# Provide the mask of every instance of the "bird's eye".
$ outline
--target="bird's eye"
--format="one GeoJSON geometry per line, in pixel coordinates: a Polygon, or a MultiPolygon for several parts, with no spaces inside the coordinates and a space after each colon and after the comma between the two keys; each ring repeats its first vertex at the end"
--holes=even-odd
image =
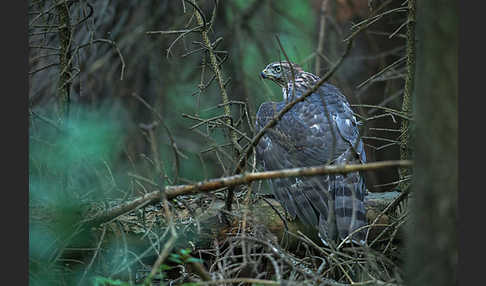
{"type": "Polygon", "coordinates": [[[276,72],[280,72],[281,71],[281,67],[279,66],[277,66],[274,68],[276,72]]]}

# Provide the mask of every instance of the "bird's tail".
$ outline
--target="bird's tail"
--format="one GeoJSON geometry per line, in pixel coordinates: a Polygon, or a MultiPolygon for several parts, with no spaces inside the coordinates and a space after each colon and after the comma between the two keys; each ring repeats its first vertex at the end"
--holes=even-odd
{"type": "Polygon", "coordinates": [[[337,175],[334,181],[335,182],[334,195],[334,202],[337,232],[339,239],[360,244],[365,244],[366,232],[366,228],[363,227],[367,225],[366,212],[364,204],[365,188],[364,180],[360,174],[356,172],[343,175],[337,175]]]}

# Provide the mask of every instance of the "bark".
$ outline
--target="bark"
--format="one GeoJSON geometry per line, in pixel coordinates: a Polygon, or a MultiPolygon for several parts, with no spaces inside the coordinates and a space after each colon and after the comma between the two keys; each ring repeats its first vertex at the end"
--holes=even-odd
{"type": "MultiPolygon", "coordinates": [[[[412,113],[412,100],[414,83],[416,50],[415,43],[415,33],[416,11],[416,0],[408,0],[407,37],[407,75],[404,89],[404,93],[402,105],[402,110],[405,115],[411,117],[412,113]]],[[[404,160],[413,158],[413,151],[411,147],[411,142],[410,137],[413,132],[413,126],[410,121],[406,119],[402,119],[400,145],[400,156],[401,160],[404,160]]],[[[410,186],[409,180],[405,179],[411,175],[411,168],[400,168],[399,173],[401,182],[398,189],[405,190],[410,186]]]]}
{"type": "Polygon", "coordinates": [[[457,200],[458,178],[457,158],[458,88],[458,9],[456,1],[447,1],[417,1],[416,38],[417,42],[414,107],[416,121],[414,173],[412,184],[413,191],[412,216],[408,231],[406,271],[407,285],[457,285],[457,200]]]}
{"type": "Polygon", "coordinates": [[[69,7],[67,1],[63,1],[64,3],[60,2],[57,6],[57,11],[59,18],[59,30],[60,52],[59,59],[60,63],[59,70],[59,77],[57,91],[57,103],[58,117],[62,123],[67,117],[69,113],[71,81],[71,72],[72,68],[71,57],[71,43],[72,39],[69,7]]]}

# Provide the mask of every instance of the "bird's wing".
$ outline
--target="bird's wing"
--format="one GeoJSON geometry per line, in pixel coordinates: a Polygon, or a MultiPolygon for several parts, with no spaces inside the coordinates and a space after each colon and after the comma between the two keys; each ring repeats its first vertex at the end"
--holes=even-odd
{"type": "MultiPolygon", "coordinates": [[[[331,159],[337,159],[338,155],[344,152],[343,145],[347,143],[339,135],[334,129],[336,139],[334,155],[326,151],[332,137],[329,122],[321,113],[318,102],[303,102],[294,106],[292,110],[285,114],[279,122],[272,128],[268,129],[256,147],[257,159],[263,166],[265,170],[273,170],[326,164],[331,159]]],[[[329,189],[329,176],[282,178],[271,180],[272,192],[292,216],[296,216],[306,223],[316,226],[323,218],[327,220],[329,189]]],[[[262,104],[257,113],[256,128],[258,132],[263,127],[284,107],[284,103],[267,102],[262,104]]]]}
{"type": "MultiPolygon", "coordinates": [[[[324,164],[327,159],[323,150],[327,122],[313,116],[312,112],[307,112],[303,110],[314,108],[305,104],[298,104],[289,112],[272,128],[268,129],[256,147],[257,160],[262,164],[265,170],[275,170],[324,164]],[[316,124],[314,128],[309,127],[316,124]]],[[[323,188],[327,188],[327,175],[320,178],[312,178],[313,184],[309,178],[294,177],[290,178],[280,178],[269,181],[274,195],[292,216],[296,216],[306,223],[317,226],[320,213],[327,213],[327,195],[316,188],[316,183],[323,188]]],[[[284,103],[267,102],[262,104],[257,113],[256,128],[257,132],[266,125],[283,107],[284,103]]]]}
{"type": "MultiPolygon", "coordinates": [[[[344,138],[340,135],[336,124],[329,121],[327,116],[324,115],[322,103],[314,99],[298,103],[288,112],[281,118],[275,126],[267,130],[258,147],[262,154],[276,153],[276,158],[263,158],[270,162],[269,170],[285,168],[301,167],[325,164],[334,161],[350,147],[344,138]],[[262,152],[266,150],[270,152],[262,152]]],[[[266,102],[261,105],[257,113],[256,129],[258,131],[279,112],[285,107],[285,103],[266,102]]]]}
{"type": "MultiPolygon", "coordinates": [[[[348,127],[346,119],[352,119],[344,106],[335,106],[341,104],[341,98],[326,97],[327,110],[323,108],[323,102],[317,92],[304,101],[295,105],[274,127],[267,130],[256,148],[257,160],[262,163],[265,170],[274,170],[325,164],[338,160],[343,163],[343,156],[352,156],[354,152],[351,147],[351,142],[357,142],[357,132],[348,127]],[[329,116],[325,115],[325,111],[329,112],[329,116]]],[[[364,188],[355,182],[361,179],[359,173],[352,173],[345,176],[326,176],[283,178],[271,180],[272,191],[276,197],[292,216],[296,216],[306,223],[318,227],[322,238],[326,239],[328,235],[328,229],[333,227],[326,223],[329,212],[328,199],[333,198],[336,217],[336,226],[341,239],[355,228],[363,225],[364,207],[362,200],[364,188]]],[[[268,102],[261,105],[257,113],[256,127],[258,131],[282,109],[285,103],[268,102]]]]}
{"type": "Polygon", "coordinates": [[[360,138],[359,133],[358,122],[348,102],[343,94],[333,85],[326,83],[319,88],[318,92],[328,108],[327,109],[340,135],[345,140],[358,156],[360,159],[361,163],[365,163],[366,159],[363,142],[360,138]]]}

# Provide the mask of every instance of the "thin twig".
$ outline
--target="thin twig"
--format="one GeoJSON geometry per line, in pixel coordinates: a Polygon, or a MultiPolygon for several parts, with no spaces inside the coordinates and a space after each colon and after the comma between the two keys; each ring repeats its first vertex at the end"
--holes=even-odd
{"type": "Polygon", "coordinates": [[[323,53],[326,24],[327,9],[329,0],[323,0],[321,4],[320,15],[320,23],[319,30],[318,43],[316,51],[316,55],[315,74],[319,76],[321,68],[321,56],[323,53]]]}
{"type": "Polygon", "coordinates": [[[86,43],[78,46],[77,49],[80,49],[89,46],[93,43],[95,43],[99,42],[111,44],[116,50],[117,53],[120,59],[122,65],[121,69],[120,80],[123,80],[126,66],[125,61],[119,48],[115,41],[107,39],[100,38],[100,39],[91,40],[89,43],[86,43]]]}
{"type": "Polygon", "coordinates": [[[171,236],[169,240],[164,244],[164,247],[161,252],[153,266],[151,271],[149,275],[145,280],[145,285],[152,285],[151,282],[156,273],[160,270],[160,266],[170,253],[178,236],[175,230],[175,228],[172,215],[166,198],[164,196],[163,201],[163,207],[165,212],[165,216],[168,221],[169,227],[171,232],[171,236]]]}
{"type": "Polygon", "coordinates": [[[240,283],[244,283],[265,285],[281,285],[280,283],[276,281],[259,279],[251,278],[234,278],[232,279],[223,279],[211,281],[197,282],[194,283],[197,285],[214,285],[231,283],[233,284],[240,283]]]}
{"type": "Polygon", "coordinates": [[[179,149],[173,136],[171,131],[165,123],[165,121],[163,117],[147,102],[137,94],[132,92],[132,96],[138,100],[148,109],[159,119],[159,123],[161,123],[169,138],[171,148],[172,148],[174,155],[174,159],[175,163],[174,168],[174,182],[177,183],[179,178],[180,161],[179,156],[186,157],[179,149]]]}
{"type": "Polygon", "coordinates": [[[82,283],[85,277],[89,271],[99,252],[101,248],[101,245],[104,240],[104,237],[106,233],[106,226],[104,226],[99,240],[97,245],[96,250],[88,265],[85,269],[83,274],[78,283],[78,285],[82,285],[82,283]]]}

